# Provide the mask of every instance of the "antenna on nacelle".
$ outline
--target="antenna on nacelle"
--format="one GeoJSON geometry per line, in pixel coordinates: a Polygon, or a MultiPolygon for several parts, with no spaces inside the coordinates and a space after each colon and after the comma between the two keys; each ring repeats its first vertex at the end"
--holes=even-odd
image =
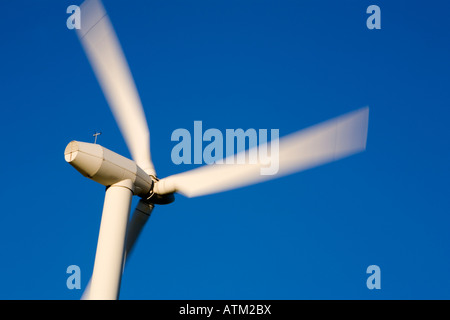
{"type": "Polygon", "coordinates": [[[93,134],[94,138],[94,144],[96,144],[97,140],[97,136],[101,135],[103,133],[99,132],[96,132],[93,134]]]}

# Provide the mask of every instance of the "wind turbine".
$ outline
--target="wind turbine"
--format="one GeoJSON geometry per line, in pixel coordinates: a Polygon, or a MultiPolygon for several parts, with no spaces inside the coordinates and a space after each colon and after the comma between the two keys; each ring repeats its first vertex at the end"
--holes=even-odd
{"type": "MultiPolygon", "coordinates": [[[[260,169],[265,167],[266,163],[261,160],[255,163],[241,164],[230,164],[226,161],[221,164],[208,165],[158,180],[150,155],[150,136],[142,105],[129,68],[118,40],[107,14],[100,0],[86,0],[81,6],[81,27],[77,33],[104,94],[123,135],[133,160],[128,159],[98,144],[73,141],[68,144],[65,150],[65,160],[85,176],[105,186],[106,190],[92,278],[83,298],[92,299],[118,299],[120,284],[126,254],[132,250],[134,244],[153,209],[155,204],[168,204],[174,201],[174,193],[179,193],[187,197],[196,197],[221,192],[246,186],[294,173],[340,159],[365,150],[368,126],[368,107],[360,109],[281,138],[278,142],[279,171],[273,175],[262,175],[260,169]],[[134,195],[141,198],[131,219],[129,219],[131,200],[134,195]]],[[[268,147],[261,144],[255,148],[268,147]]],[[[251,150],[242,152],[247,156],[251,150]]]]}

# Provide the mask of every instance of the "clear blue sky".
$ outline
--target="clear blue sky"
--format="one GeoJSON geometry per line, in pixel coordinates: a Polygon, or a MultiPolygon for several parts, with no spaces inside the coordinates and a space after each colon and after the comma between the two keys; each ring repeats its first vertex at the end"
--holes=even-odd
{"type": "MultiPolygon", "coordinates": [[[[160,177],[192,169],[194,165],[173,165],[170,155],[175,144],[169,137],[177,127],[192,130],[194,121],[202,120],[204,129],[279,129],[281,136],[362,107],[370,106],[369,131],[366,153],[280,179],[229,192],[189,200],[180,195],[172,205],[156,208],[125,269],[120,298],[124,299],[450,299],[450,213],[449,180],[450,51],[448,17],[450,5],[447,1],[274,1],[256,0],[234,1],[108,1],[104,2],[121,42],[142,99],[150,129],[153,160],[160,177]],[[381,30],[366,29],[366,8],[373,3],[381,7],[381,30]],[[375,264],[381,268],[381,290],[368,290],[366,268],[375,264]]],[[[1,112],[0,123],[2,185],[0,195],[0,299],[79,299],[83,290],[67,290],[68,265],[79,265],[83,289],[91,276],[103,203],[104,187],[82,176],[64,161],[64,147],[72,140],[93,142],[93,131],[103,131],[98,143],[126,156],[130,155],[74,32],[66,28],[66,8],[81,1],[56,0],[36,1],[0,1],[0,97],[1,112]]]]}

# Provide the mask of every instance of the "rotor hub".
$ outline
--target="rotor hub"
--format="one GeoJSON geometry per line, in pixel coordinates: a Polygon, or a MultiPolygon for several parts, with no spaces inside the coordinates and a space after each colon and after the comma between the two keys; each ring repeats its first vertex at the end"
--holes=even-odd
{"type": "Polygon", "coordinates": [[[153,190],[156,188],[154,188],[156,184],[159,180],[156,176],[152,175],[150,175],[152,182],[151,190],[150,191],[146,198],[144,198],[146,202],[161,205],[169,204],[175,201],[175,198],[174,193],[164,194],[158,194],[153,190]]]}

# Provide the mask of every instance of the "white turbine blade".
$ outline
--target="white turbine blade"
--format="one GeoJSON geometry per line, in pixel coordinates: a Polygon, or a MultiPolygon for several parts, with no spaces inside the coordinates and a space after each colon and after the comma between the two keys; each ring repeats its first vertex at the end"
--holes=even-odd
{"type": "MultiPolygon", "coordinates": [[[[246,186],[301,171],[343,158],[365,150],[367,137],[369,107],[361,109],[330,120],[314,126],[289,135],[279,140],[279,152],[273,152],[270,144],[277,144],[273,140],[268,145],[261,145],[255,148],[268,148],[264,150],[272,150],[269,163],[259,160],[253,164],[228,164],[226,159],[220,164],[207,165],[187,172],[167,177],[156,183],[155,192],[159,194],[178,192],[188,197],[195,197],[224,191],[246,186]],[[271,165],[276,165],[277,161],[279,170],[272,170],[274,174],[266,174],[271,165]]],[[[245,152],[247,160],[250,150],[245,152]]]]}
{"type": "Polygon", "coordinates": [[[156,175],[150,156],[150,140],[148,126],[139,96],[126,60],[114,30],[102,3],[98,0],[87,0],[81,6],[81,29],[77,30],[78,35],[92,67],[126,142],[132,157],[141,168],[150,175],[156,175]]]}
{"type": "Polygon", "coordinates": [[[133,214],[128,226],[127,232],[126,245],[125,250],[126,248],[126,259],[129,258],[132,251],[137,240],[149,218],[153,210],[154,205],[146,202],[144,200],[140,200],[133,214]]]}

